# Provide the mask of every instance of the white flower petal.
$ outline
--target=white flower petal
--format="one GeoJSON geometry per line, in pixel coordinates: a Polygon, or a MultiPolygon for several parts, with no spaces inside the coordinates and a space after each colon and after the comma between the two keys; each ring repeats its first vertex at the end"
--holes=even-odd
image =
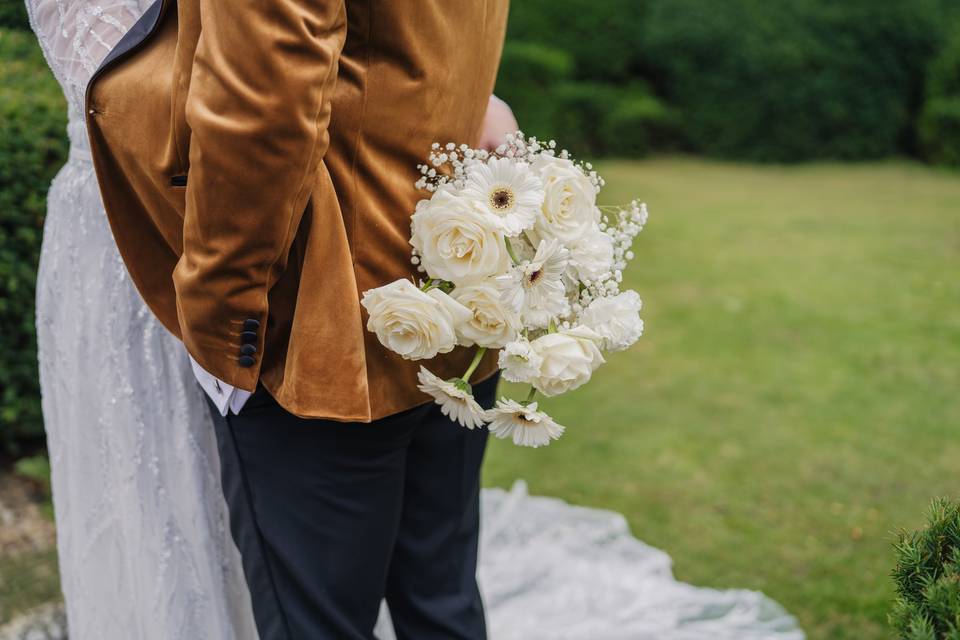
{"type": "Polygon", "coordinates": [[[466,173],[466,183],[462,192],[464,196],[471,199],[494,219],[500,230],[507,236],[516,236],[532,226],[539,214],[544,197],[543,189],[538,173],[529,164],[509,158],[490,157],[485,163],[477,163],[470,166],[466,173]]]}
{"type": "Polygon", "coordinates": [[[501,287],[505,301],[520,312],[524,326],[533,329],[547,327],[550,321],[569,314],[570,310],[564,279],[569,253],[556,239],[541,241],[533,258],[516,266],[507,274],[498,278],[497,282],[501,287]]]}
{"type": "Polygon", "coordinates": [[[469,309],[458,303],[440,290],[434,289],[425,293],[407,280],[399,280],[364,292],[361,303],[368,313],[367,329],[375,333],[382,345],[409,360],[429,359],[440,353],[452,351],[457,342],[457,327],[472,315],[469,309]]]}
{"type": "Polygon", "coordinates": [[[617,295],[598,298],[592,301],[581,314],[579,319],[582,324],[597,333],[603,339],[603,349],[610,351],[620,351],[628,348],[639,339],[643,331],[643,322],[639,315],[642,305],[641,299],[635,290],[627,290],[617,295]]]}
{"type": "Polygon", "coordinates": [[[423,392],[433,397],[440,407],[443,414],[461,425],[471,429],[481,426],[484,422],[485,411],[476,401],[472,394],[462,389],[451,381],[443,380],[425,368],[421,366],[418,376],[419,383],[418,388],[423,392]]]}
{"type": "Polygon", "coordinates": [[[477,345],[482,347],[499,349],[516,337],[520,327],[520,316],[511,305],[504,301],[499,288],[493,280],[487,280],[475,284],[456,287],[451,295],[455,300],[471,312],[470,316],[458,325],[459,343],[463,346],[477,345]]]}
{"type": "Polygon", "coordinates": [[[537,219],[531,232],[535,239],[556,238],[566,244],[571,245],[588,232],[600,219],[600,213],[596,206],[597,188],[583,171],[570,160],[541,154],[535,164],[540,176],[544,191],[544,199],[541,214],[537,219]]]}
{"type": "Polygon", "coordinates": [[[422,266],[431,277],[449,281],[458,284],[481,278],[503,274],[509,270],[511,263],[500,228],[494,218],[480,209],[476,203],[470,199],[457,194],[452,188],[443,188],[435,193],[430,200],[420,201],[411,220],[411,244],[414,248],[422,266]]]}
{"type": "Polygon", "coordinates": [[[517,340],[509,343],[500,351],[498,358],[498,365],[502,371],[503,378],[512,382],[529,383],[539,375],[543,359],[532,347],[530,342],[522,337],[517,340]]]}
{"type": "Polygon", "coordinates": [[[525,405],[510,399],[504,398],[497,402],[494,408],[486,412],[486,418],[490,432],[498,438],[512,438],[515,445],[534,447],[545,446],[562,435],[565,428],[557,423],[547,414],[538,410],[536,401],[525,405]]]}
{"type": "Polygon", "coordinates": [[[587,327],[578,326],[571,329],[546,334],[531,342],[531,347],[542,359],[539,374],[531,382],[536,389],[547,396],[555,396],[577,388],[589,381],[594,371],[605,361],[597,345],[603,340],[599,335],[587,327]]]}

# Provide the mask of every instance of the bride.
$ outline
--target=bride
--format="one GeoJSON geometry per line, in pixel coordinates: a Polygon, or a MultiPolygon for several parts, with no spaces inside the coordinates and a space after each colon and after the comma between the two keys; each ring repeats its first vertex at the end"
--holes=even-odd
{"type": "MultiPolygon", "coordinates": [[[[243,640],[257,637],[238,553],[230,537],[210,417],[181,343],[165,331],[146,308],[127,275],[108,227],[90,157],[82,110],[87,81],[108,52],[151,2],[147,0],[26,0],[30,21],[48,62],[68,101],[70,158],[51,184],[37,289],[37,324],[43,408],[51,460],[61,579],[72,640],[170,639],[243,640]]],[[[521,482],[512,491],[484,490],[480,577],[492,639],[794,639],[803,637],[790,616],[772,602],[755,592],[703,590],[674,581],[668,556],[632,538],[621,516],[527,495],[521,482]]],[[[516,129],[506,105],[492,100],[485,144],[496,145],[492,133],[516,129]]],[[[394,637],[384,609],[376,633],[382,639],[394,637]]]]}

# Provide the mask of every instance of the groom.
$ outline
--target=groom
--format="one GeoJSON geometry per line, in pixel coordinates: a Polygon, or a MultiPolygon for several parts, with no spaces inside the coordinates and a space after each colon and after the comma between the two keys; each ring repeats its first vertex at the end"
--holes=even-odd
{"type": "MultiPolygon", "coordinates": [[[[232,532],[241,552],[261,640],[371,639],[381,597],[386,597],[399,639],[484,639],[483,609],[476,583],[479,473],[487,433],[455,427],[416,387],[416,366],[387,351],[365,327],[358,293],[416,272],[409,260],[409,218],[418,196],[413,187],[419,163],[434,141],[478,144],[484,118],[510,112],[491,96],[505,30],[507,0],[368,2],[357,0],[158,0],[109,54],[87,87],[87,122],[94,162],[110,224],[131,276],[151,309],[185,343],[198,379],[211,398],[232,532]]],[[[426,364],[444,378],[463,373],[470,355],[459,350],[426,364]]],[[[487,360],[475,393],[487,406],[493,402],[495,363],[487,360]]]]}

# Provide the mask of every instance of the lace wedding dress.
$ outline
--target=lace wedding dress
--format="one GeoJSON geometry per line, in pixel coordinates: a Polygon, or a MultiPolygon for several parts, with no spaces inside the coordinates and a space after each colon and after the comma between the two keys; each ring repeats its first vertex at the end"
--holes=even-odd
{"type": "Polygon", "coordinates": [[[27,0],[28,15],[46,58],[68,101],[70,158],[51,183],[37,286],[37,324],[43,412],[49,447],[61,577],[71,637],[75,640],[244,640],[255,638],[248,594],[237,551],[231,539],[220,484],[216,445],[207,407],[193,376],[183,346],[153,318],[131,283],[111,235],[91,161],[82,111],[86,82],[106,54],[149,5],[148,0],[27,0]]]}
{"type": "MultiPolygon", "coordinates": [[[[70,158],[51,184],[37,289],[37,322],[43,403],[51,460],[61,577],[72,640],[245,640],[255,638],[249,601],[220,488],[215,444],[207,410],[181,344],[152,317],[131,283],[111,236],[90,159],[82,109],[86,82],[104,56],[148,5],[150,0],[26,0],[31,24],[68,101],[70,158]]],[[[803,637],[793,621],[779,606],[756,592],[700,589],[674,581],[668,556],[634,539],[618,514],[568,505],[558,500],[527,496],[522,482],[511,491],[483,490],[480,582],[485,596],[491,640],[797,640],[803,637]]],[[[385,607],[376,631],[379,638],[393,638],[385,607]]]]}

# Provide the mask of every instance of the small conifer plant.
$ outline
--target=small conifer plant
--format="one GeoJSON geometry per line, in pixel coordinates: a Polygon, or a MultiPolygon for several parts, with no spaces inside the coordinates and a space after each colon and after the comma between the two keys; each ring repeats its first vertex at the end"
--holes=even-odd
{"type": "Polygon", "coordinates": [[[895,545],[897,560],[893,574],[897,595],[889,619],[898,636],[904,640],[960,640],[960,504],[937,498],[931,505],[927,527],[911,533],[901,532],[895,545]]]}

